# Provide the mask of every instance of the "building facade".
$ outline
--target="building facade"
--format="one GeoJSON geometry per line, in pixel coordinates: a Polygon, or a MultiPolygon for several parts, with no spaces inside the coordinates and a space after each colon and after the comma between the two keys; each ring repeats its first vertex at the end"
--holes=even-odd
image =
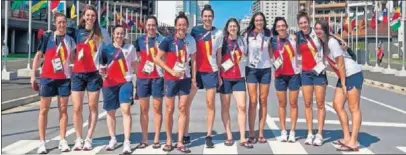
{"type": "Polygon", "coordinates": [[[295,1],[265,1],[257,0],[253,2],[251,9],[251,13],[253,14],[256,12],[261,12],[264,14],[267,21],[267,28],[271,28],[275,18],[278,17],[284,17],[291,29],[297,26],[295,16],[296,15],[298,11],[297,7],[299,2],[295,1]]]}
{"type": "Polygon", "coordinates": [[[251,21],[251,16],[245,16],[244,18],[239,21],[240,27],[240,31],[242,32],[246,31],[245,30],[249,25],[250,19],[251,21]]]}

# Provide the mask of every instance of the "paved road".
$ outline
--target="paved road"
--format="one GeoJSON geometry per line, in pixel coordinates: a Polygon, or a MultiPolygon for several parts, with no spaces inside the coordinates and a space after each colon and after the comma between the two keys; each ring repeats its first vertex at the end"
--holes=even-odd
{"type": "MultiPolygon", "coordinates": [[[[275,91],[272,86],[269,98],[267,122],[265,136],[269,142],[265,144],[255,144],[253,150],[248,150],[241,147],[237,143],[230,147],[225,147],[222,142],[225,138],[224,129],[221,121],[219,96],[216,97],[216,117],[214,129],[214,138],[216,145],[214,149],[208,149],[204,147],[204,141],[206,126],[204,92],[199,92],[192,106],[192,112],[190,128],[192,140],[190,147],[194,154],[226,153],[233,154],[268,154],[272,153],[277,154],[283,153],[298,154],[312,154],[319,153],[340,154],[345,152],[337,152],[334,145],[331,142],[341,137],[340,126],[336,115],[332,107],[332,101],[333,87],[337,80],[333,77],[329,77],[330,85],[327,89],[326,104],[326,123],[324,133],[325,144],[320,147],[308,146],[304,145],[305,136],[307,132],[304,120],[304,111],[303,98],[299,97],[299,119],[296,134],[299,140],[295,143],[282,143],[275,140],[280,134],[275,91]]],[[[362,95],[361,106],[363,114],[363,125],[359,137],[359,142],[362,148],[360,153],[367,154],[381,154],[385,153],[406,154],[406,139],[400,137],[405,134],[406,124],[406,104],[405,102],[406,96],[400,94],[370,86],[364,85],[362,95]]],[[[13,154],[36,153],[36,149],[39,143],[37,125],[38,103],[34,103],[29,105],[8,110],[2,112],[2,154],[13,154]]],[[[90,152],[69,152],[73,154],[85,153],[92,154],[118,154],[123,150],[121,145],[114,151],[108,152],[103,149],[108,143],[109,139],[105,117],[106,112],[100,108],[102,104],[100,101],[99,112],[99,120],[93,142],[96,147],[90,152]]],[[[61,152],[57,149],[58,139],[58,123],[57,116],[58,112],[56,103],[54,102],[49,113],[49,120],[47,132],[47,139],[49,139],[47,146],[51,154],[60,154],[61,152]]],[[[139,105],[135,104],[132,108],[133,119],[132,140],[132,149],[141,141],[139,119],[139,105]]],[[[232,128],[234,139],[238,139],[237,116],[235,104],[232,104],[231,110],[232,128]]],[[[70,103],[68,110],[69,112],[68,141],[71,147],[75,138],[72,122],[72,107],[70,103]]],[[[151,146],[145,149],[134,149],[133,154],[144,154],[148,153],[161,154],[166,154],[160,150],[153,150],[151,146]]],[[[118,140],[122,142],[123,138],[122,117],[118,113],[117,127],[118,140]]],[[[149,138],[153,139],[153,119],[150,119],[149,132],[149,138]]],[[[164,127],[161,132],[161,142],[165,141],[165,133],[164,127]]],[[[88,113],[88,108],[85,107],[83,112],[86,117],[88,113]]],[[[173,151],[168,154],[178,154],[178,151],[173,151]]],[[[152,112],[150,112],[150,118],[152,118],[152,112]]],[[[315,129],[318,124],[314,124],[315,129]]],[[[177,130],[175,124],[174,131],[177,130]]],[[[316,109],[314,105],[314,113],[316,109]]],[[[87,120],[85,116],[83,120],[87,120]]]]}

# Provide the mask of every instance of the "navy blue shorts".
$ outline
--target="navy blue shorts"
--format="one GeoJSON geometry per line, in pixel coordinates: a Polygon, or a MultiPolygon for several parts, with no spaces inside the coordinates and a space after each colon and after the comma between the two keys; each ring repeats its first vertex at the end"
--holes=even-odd
{"type": "Polygon", "coordinates": [[[328,84],[327,77],[325,73],[322,73],[318,75],[312,71],[302,71],[301,78],[301,82],[302,86],[311,85],[326,85],[328,84]]]}
{"type": "Polygon", "coordinates": [[[269,84],[271,83],[272,69],[270,68],[259,69],[255,68],[246,67],[246,79],[247,83],[256,83],[265,84],[269,84]]]}
{"type": "Polygon", "coordinates": [[[84,90],[91,91],[99,91],[102,87],[103,81],[98,71],[94,71],[96,72],[82,73],[72,73],[71,82],[72,80],[72,91],[86,91],[84,90]]]}
{"type": "Polygon", "coordinates": [[[218,72],[196,72],[196,79],[197,87],[200,89],[204,89],[204,88],[208,89],[215,88],[218,86],[218,72]]]}
{"type": "Polygon", "coordinates": [[[164,89],[164,79],[162,78],[156,78],[154,79],[137,79],[136,84],[136,89],[137,93],[140,98],[150,97],[151,96],[155,98],[162,98],[164,95],[163,91],[164,89]]]}
{"type": "MultiPolygon", "coordinates": [[[[352,75],[348,77],[346,77],[346,83],[347,91],[351,91],[350,90],[355,87],[356,88],[359,90],[363,89],[362,88],[363,83],[364,79],[363,74],[362,72],[358,72],[358,73],[352,75]]],[[[336,86],[336,87],[341,88],[342,88],[342,85],[340,80],[338,80],[336,86]]]]}
{"type": "Polygon", "coordinates": [[[40,81],[39,85],[40,87],[39,92],[39,96],[44,97],[52,97],[57,96],[66,97],[70,96],[71,92],[71,83],[70,79],[57,79],[41,78],[40,81]]]}
{"type": "Polygon", "coordinates": [[[293,75],[281,75],[276,78],[275,79],[275,89],[278,91],[287,91],[288,87],[290,91],[292,91],[299,90],[301,85],[301,81],[300,74],[297,74],[293,75]]]}
{"type": "Polygon", "coordinates": [[[223,84],[220,86],[219,93],[224,94],[230,94],[234,91],[246,91],[245,79],[243,78],[239,79],[233,79],[235,80],[227,79],[223,79],[223,84]]]}
{"type": "Polygon", "coordinates": [[[173,97],[178,95],[182,96],[183,95],[189,95],[191,87],[191,79],[189,78],[184,78],[186,79],[176,80],[165,80],[164,85],[165,96],[168,97],[173,97]]]}
{"type": "Polygon", "coordinates": [[[116,86],[108,87],[104,87],[102,88],[103,98],[103,109],[107,111],[114,110],[118,109],[120,106],[120,104],[126,103],[133,104],[133,83],[131,82],[126,82],[126,83],[116,86]]]}

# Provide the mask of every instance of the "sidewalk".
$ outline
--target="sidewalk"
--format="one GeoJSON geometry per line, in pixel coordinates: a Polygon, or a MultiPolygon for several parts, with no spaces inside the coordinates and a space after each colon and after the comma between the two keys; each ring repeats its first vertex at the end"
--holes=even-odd
{"type": "Polygon", "coordinates": [[[19,78],[18,80],[10,81],[3,81],[2,79],[2,91],[1,89],[2,94],[2,98],[1,102],[2,106],[1,110],[9,109],[15,107],[23,105],[34,102],[39,100],[38,92],[36,92],[31,89],[30,82],[29,78],[19,78]]]}

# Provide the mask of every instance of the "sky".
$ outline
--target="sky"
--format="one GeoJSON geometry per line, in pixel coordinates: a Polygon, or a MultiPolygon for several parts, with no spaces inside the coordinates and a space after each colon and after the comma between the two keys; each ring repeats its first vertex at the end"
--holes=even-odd
{"type": "MultiPolygon", "coordinates": [[[[253,1],[225,1],[211,0],[210,4],[215,13],[215,16],[213,25],[218,28],[224,28],[226,21],[231,17],[238,18],[236,19],[241,19],[245,16],[249,15],[250,14],[251,6],[253,1]]],[[[158,14],[158,20],[163,23],[173,26],[176,12],[176,1],[158,1],[158,7],[161,8],[164,6],[165,9],[159,9],[158,14]]]]}
{"type": "Polygon", "coordinates": [[[250,14],[251,10],[251,6],[253,2],[254,1],[220,1],[214,0],[209,2],[211,3],[210,4],[215,13],[215,16],[213,25],[216,27],[221,29],[224,28],[225,24],[229,18],[233,17],[238,19],[238,20],[250,14]]]}

